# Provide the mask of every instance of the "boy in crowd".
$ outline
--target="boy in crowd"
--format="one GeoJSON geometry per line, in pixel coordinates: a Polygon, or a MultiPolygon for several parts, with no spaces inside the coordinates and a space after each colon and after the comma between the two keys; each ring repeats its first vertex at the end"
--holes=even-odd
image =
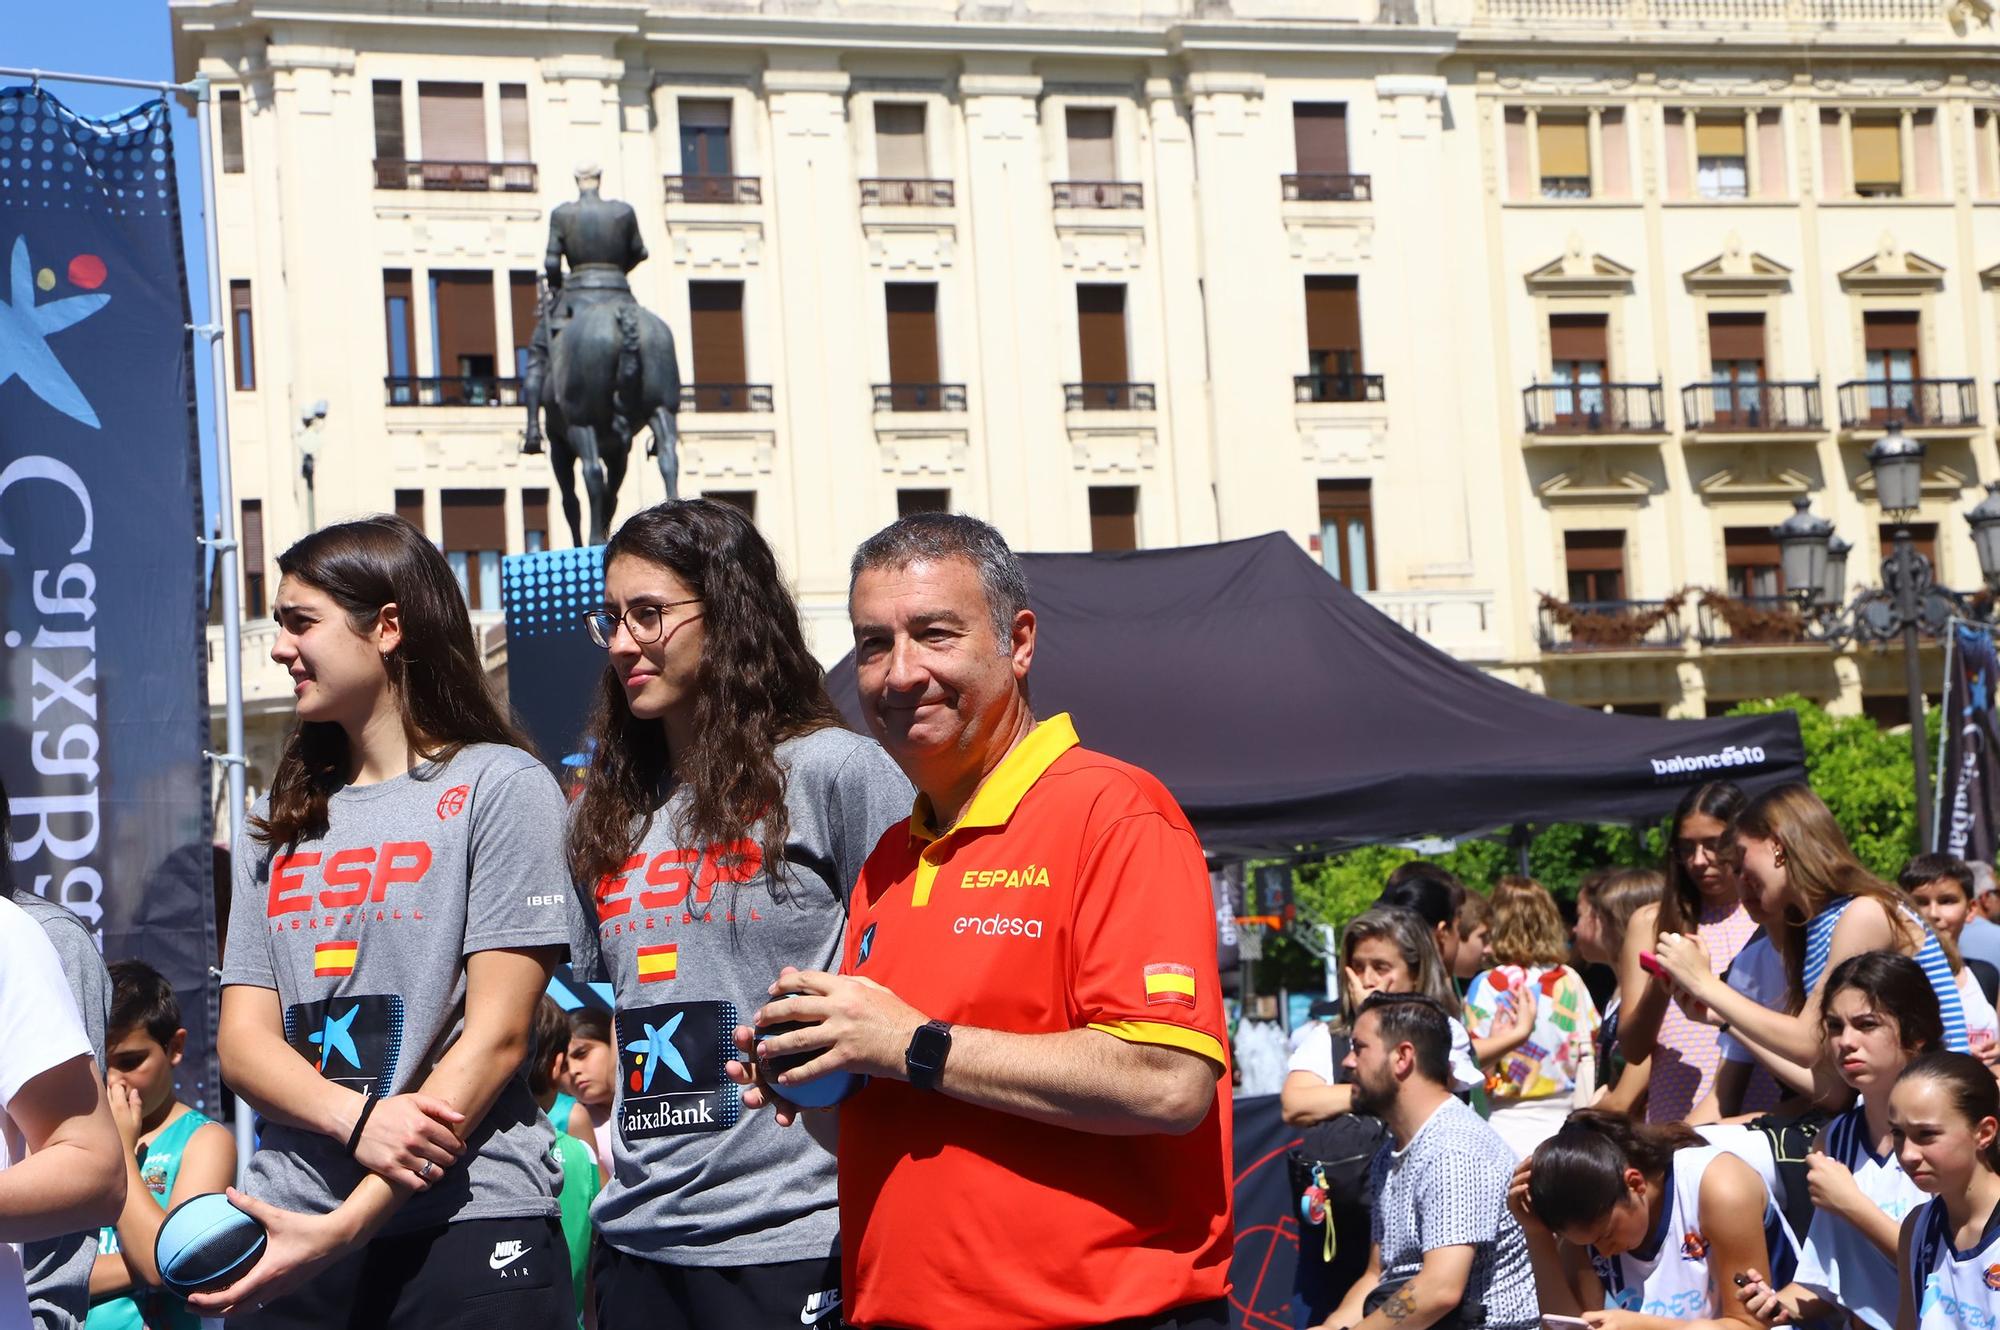
{"type": "Polygon", "coordinates": [[[569,1124],[556,1123],[572,1135],[594,1144],[601,1180],[608,1181],[611,1164],[612,1119],[619,1062],[613,1048],[609,1015],[606,1011],[585,1007],[570,1012],[567,1069],[577,1103],[569,1124]]]}
{"type": "MultiPolygon", "coordinates": [[[[588,1274],[592,1229],[588,1213],[601,1185],[595,1152],[589,1144],[571,1135],[566,1112],[561,1120],[551,1117],[556,1132],[555,1153],[564,1173],[559,1199],[561,1226],[569,1253],[579,1327],[593,1322],[588,1291],[588,1274]]],[[[569,1098],[558,1091],[567,1076],[568,1049],[572,1036],[571,1020],[546,993],[540,1000],[535,1017],[529,1079],[530,1090],[544,1114],[550,1114],[559,1101],[569,1098]]]]}
{"type": "Polygon", "coordinates": [[[1940,852],[1913,856],[1899,874],[1898,883],[1914,898],[1926,921],[1939,936],[1950,939],[1989,1003],[2000,999],[2000,970],[1981,956],[1978,947],[1968,948],[1966,942],[1978,913],[1975,903],[1975,876],[1968,863],[1940,852]]]}
{"type": "Polygon", "coordinates": [[[193,1330],[201,1320],[177,1298],[161,1290],[153,1249],[167,1210],[191,1196],[223,1190],[234,1181],[236,1156],[232,1132],[174,1097],[174,1071],[182,1059],[187,1035],[173,990],[156,970],[140,961],[126,959],[110,966],[113,991],[108,1039],[107,1095],[123,1147],[127,1177],[124,1206],[114,1226],[104,1227],[90,1278],[89,1330],[137,1330],[141,1327],[193,1330]]]}

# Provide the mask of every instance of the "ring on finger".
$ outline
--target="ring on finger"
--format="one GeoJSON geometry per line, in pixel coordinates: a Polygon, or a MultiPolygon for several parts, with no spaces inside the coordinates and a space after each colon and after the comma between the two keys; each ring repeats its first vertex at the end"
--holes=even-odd
{"type": "Polygon", "coordinates": [[[434,1161],[426,1160],[418,1172],[419,1179],[427,1180],[436,1167],[434,1161]]]}

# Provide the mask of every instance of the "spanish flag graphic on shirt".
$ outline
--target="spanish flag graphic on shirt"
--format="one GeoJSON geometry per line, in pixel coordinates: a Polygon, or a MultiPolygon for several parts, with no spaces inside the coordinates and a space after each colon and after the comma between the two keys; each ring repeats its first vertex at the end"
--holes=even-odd
{"type": "Polygon", "coordinates": [[[1145,965],[1144,970],[1144,981],[1146,1001],[1149,1005],[1173,1003],[1192,1007],[1196,1006],[1195,989],[1195,971],[1191,966],[1161,963],[1145,965]]]}
{"type": "Polygon", "coordinates": [[[677,943],[637,948],[636,954],[637,977],[640,984],[673,979],[677,973],[677,943]]]}
{"type": "Polygon", "coordinates": [[[344,977],[353,973],[358,955],[358,944],[353,941],[333,941],[317,944],[314,953],[314,977],[344,977]]]}

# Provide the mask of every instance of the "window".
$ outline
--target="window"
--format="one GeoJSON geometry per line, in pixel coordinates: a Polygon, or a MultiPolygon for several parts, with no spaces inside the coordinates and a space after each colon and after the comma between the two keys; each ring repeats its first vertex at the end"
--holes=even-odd
{"type": "Polygon", "coordinates": [[[1309,276],[1304,279],[1308,346],[1308,373],[1314,376],[1311,400],[1318,402],[1346,402],[1366,400],[1358,299],[1358,278],[1353,276],[1309,276]]]}
{"type": "Polygon", "coordinates": [[[1785,591],[1779,547],[1767,527],[1747,528],[1726,528],[1724,534],[1726,583],[1731,597],[1777,598],[1785,591]]]}
{"type": "Polygon", "coordinates": [[[1118,180],[1114,136],[1115,114],[1111,108],[1071,107],[1066,110],[1066,121],[1069,179],[1074,182],[1109,182],[1118,180]]]}
{"type": "Polygon", "coordinates": [[[1137,524],[1138,488],[1130,486],[1091,486],[1088,493],[1091,534],[1091,548],[1093,552],[1136,550],[1139,545],[1137,524]]]}
{"type": "Polygon", "coordinates": [[[731,142],[731,106],[726,99],[683,99],[678,102],[682,172],[683,176],[729,176],[734,175],[731,142]]]}
{"type": "Polygon", "coordinates": [[[372,85],[375,155],[380,161],[403,162],[407,155],[401,82],[397,80],[374,80],[372,85]]]}
{"type": "Polygon", "coordinates": [[[1322,480],[1318,482],[1321,560],[1326,572],[1351,590],[1361,594],[1375,589],[1371,481],[1364,480],[1322,480]]]}
{"type": "Polygon", "coordinates": [[[241,93],[237,90],[224,90],[218,93],[217,115],[218,133],[221,155],[221,168],[224,173],[242,173],[244,169],[244,148],[241,93]]]}
{"type": "Polygon", "coordinates": [[[441,495],[443,530],[443,552],[466,597],[469,610],[501,610],[501,559],[505,546],[504,492],[499,490],[445,490],[441,495]]]}
{"type": "Polygon", "coordinates": [[[1863,198],[1894,198],[1903,195],[1903,171],[1900,117],[1854,116],[1851,121],[1851,141],[1854,192],[1863,198]]]}
{"type": "Polygon", "coordinates": [[[735,508],[754,524],[756,517],[756,502],[757,496],[755,491],[707,491],[701,496],[708,500],[735,508]]]}
{"type": "Polygon", "coordinates": [[[1870,423],[1885,424],[1889,419],[1907,419],[1918,404],[1912,381],[1921,377],[1921,320],[1918,311],[1874,311],[1864,313],[1864,343],[1870,423]]]}
{"type": "Polygon", "coordinates": [[[267,613],[266,594],[266,561],[262,501],[254,499],[242,500],[239,537],[243,575],[243,614],[246,619],[261,619],[267,613]]]}
{"type": "Polygon", "coordinates": [[[1552,394],[1551,405],[1558,425],[1593,425],[1603,417],[1607,403],[1601,386],[1607,379],[1608,316],[1600,314],[1559,314],[1550,316],[1551,381],[1559,390],[1552,394]]]}
{"type": "Polygon", "coordinates": [[[940,369],[936,312],[938,287],[933,283],[887,283],[885,289],[891,410],[942,410],[939,392],[940,369]]]}
{"type": "Polygon", "coordinates": [[[1711,313],[1707,319],[1713,395],[1714,422],[1718,427],[1738,426],[1758,429],[1764,422],[1764,406],[1761,385],[1764,379],[1765,338],[1764,315],[1755,313],[1711,313]]]}
{"type": "Polygon", "coordinates": [[[749,409],[745,384],[747,375],[743,312],[743,283],[739,281],[691,281],[689,285],[691,318],[694,409],[701,411],[744,411],[749,409]]]}
{"type": "Polygon", "coordinates": [[[483,93],[482,85],[475,83],[420,82],[418,86],[421,149],[424,160],[441,163],[483,163],[487,161],[483,93]]]}
{"type": "Polygon", "coordinates": [[[527,488],[521,492],[523,531],[523,551],[530,553],[549,549],[549,491],[545,488],[527,488]]]}
{"type": "Polygon", "coordinates": [[[1537,127],[1540,192],[1545,199],[1587,199],[1592,195],[1588,123],[1584,117],[1559,116],[1545,113],[1539,117],[1537,127]]]}
{"type": "Polygon", "coordinates": [[[1741,112],[1698,116],[1695,126],[1697,161],[1697,189],[1703,199],[1740,199],[1749,197],[1747,126],[1741,112]]]}
{"type": "Polygon", "coordinates": [[[1294,133],[1297,170],[1300,175],[1347,175],[1350,169],[1346,107],[1345,103],[1298,103],[1293,106],[1294,133]]]}
{"type": "Polygon", "coordinates": [[[874,108],[877,176],[887,179],[923,179],[929,176],[926,136],[926,107],[921,103],[877,102],[874,108]]]}
{"type": "Polygon", "coordinates": [[[394,492],[394,513],[422,532],[425,528],[424,505],[424,491],[417,489],[399,489],[394,492]]]}
{"type": "Polygon", "coordinates": [[[1081,380],[1087,385],[1123,385],[1129,382],[1125,312],[1126,287],[1122,284],[1078,284],[1077,295],[1081,380]]]}
{"type": "Polygon", "coordinates": [[[527,88],[521,84],[502,84],[498,87],[502,152],[501,161],[513,163],[525,163],[531,161],[527,88]]]}
{"type": "Polygon", "coordinates": [[[1622,531],[1586,530],[1566,532],[1564,538],[1569,602],[1575,604],[1625,600],[1624,551],[1626,534],[1622,531]]]}
{"type": "Polygon", "coordinates": [[[251,283],[247,280],[231,280],[229,284],[234,378],[234,388],[239,391],[250,391],[255,389],[254,338],[251,283]]]}
{"type": "Polygon", "coordinates": [[[493,396],[497,362],[494,297],[494,276],[491,272],[434,270],[430,274],[432,333],[442,403],[487,404],[493,396]]]}
{"type": "Polygon", "coordinates": [[[393,404],[410,405],[415,401],[413,380],[417,372],[415,367],[413,290],[411,270],[383,270],[386,364],[389,377],[399,382],[391,383],[389,401],[393,404]]]}
{"type": "Polygon", "coordinates": [[[900,518],[922,513],[945,513],[950,511],[950,490],[941,488],[910,488],[897,490],[897,514],[900,518]]]}
{"type": "Polygon", "coordinates": [[[531,271],[514,271],[509,274],[509,286],[513,347],[513,373],[516,378],[525,377],[530,344],[538,319],[539,275],[531,271]]]}

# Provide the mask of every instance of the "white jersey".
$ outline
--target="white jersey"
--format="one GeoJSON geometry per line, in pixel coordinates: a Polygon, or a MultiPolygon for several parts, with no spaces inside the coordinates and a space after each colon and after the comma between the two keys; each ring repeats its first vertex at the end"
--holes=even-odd
{"type": "MultiPolygon", "coordinates": [[[[1718,1316],[1708,1256],[1712,1245],[1701,1230],[1699,1192],[1707,1168],[1716,1158],[1736,1153],[1725,1146],[1684,1147],[1674,1153],[1665,1182],[1665,1200],[1659,1224],[1641,1246],[1609,1258],[1590,1251],[1591,1262],[1605,1290],[1605,1306],[1679,1321],[1718,1316]]],[[[1794,1262],[1794,1247],[1782,1218],[1767,1193],[1764,1218],[1767,1259],[1775,1281],[1782,1284],[1794,1262]]]]}
{"type": "Polygon", "coordinates": [[[2000,1038],[2000,1019],[1970,969],[1963,969],[1956,977],[1965,1019],[1969,1044],[1976,1049],[1984,1042],[2000,1038]]]}
{"type": "MultiPolygon", "coordinates": [[[[1893,1330],[1898,1307],[1897,1275],[1894,1258],[1879,1251],[1857,1228],[1827,1210],[1816,1211],[1804,1242],[1797,1277],[1798,1284],[1847,1309],[1855,1320],[1877,1330],[1893,1330]]],[[[1819,1139],[1827,1155],[1848,1167],[1863,1195],[1900,1224],[1908,1212],[1930,1199],[1909,1180],[1893,1152],[1885,1156],[1874,1155],[1861,1103],[1833,1119],[1819,1139]]]]}
{"type": "Polygon", "coordinates": [[[1952,1243],[1951,1225],[1942,1199],[1931,1200],[1918,1213],[1911,1249],[1911,1284],[1918,1308],[1917,1330],[1990,1330],[2000,1323],[2000,1226],[1990,1217],[1980,1238],[1971,1249],[1961,1254],[1952,1243]]]}

